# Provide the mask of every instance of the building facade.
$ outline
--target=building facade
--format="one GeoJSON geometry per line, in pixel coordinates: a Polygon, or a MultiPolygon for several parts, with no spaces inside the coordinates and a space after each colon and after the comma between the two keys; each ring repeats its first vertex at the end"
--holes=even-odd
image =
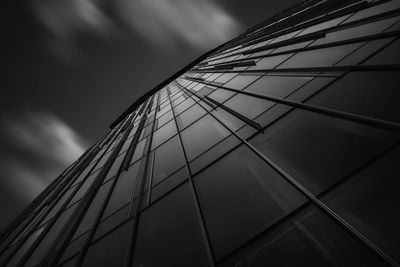
{"type": "Polygon", "coordinates": [[[357,1],[307,0],[300,3],[255,26],[239,36],[204,55],[133,103],[111,126],[109,132],[49,185],[1,234],[0,253],[0,266],[260,266],[398,266],[400,262],[400,217],[396,211],[400,200],[398,192],[400,167],[400,64],[400,0],[357,1]]]}

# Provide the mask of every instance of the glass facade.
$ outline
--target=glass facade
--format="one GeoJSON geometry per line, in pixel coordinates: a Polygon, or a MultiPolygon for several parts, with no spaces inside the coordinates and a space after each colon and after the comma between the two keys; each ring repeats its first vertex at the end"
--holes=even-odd
{"type": "Polygon", "coordinates": [[[0,266],[252,266],[399,266],[400,260],[398,201],[397,193],[400,153],[400,108],[399,71],[400,0],[357,1],[309,0],[301,2],[252,28],[230,41],[207,53],[133,103],[110,127],[110,131],[53,181],[0,235],[0,266]]]}

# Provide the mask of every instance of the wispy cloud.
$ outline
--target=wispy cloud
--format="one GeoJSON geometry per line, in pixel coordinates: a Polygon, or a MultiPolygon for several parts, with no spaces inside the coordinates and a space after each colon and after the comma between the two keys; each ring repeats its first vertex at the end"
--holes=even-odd
{"type": "Polygon", "coordinates": [[[227,40],[240,32],[242,28],[239,22],[214,0],[111,0],[107,1],[99,0],[32,0],[32,10],[38,19],[50,34],[49,42],[51,50],[58,56],[64,59],[70,59],[81,53],[76,44],[78,37],[83,34],[94,34],[107,37],[119,35],[123,32],[128,35],[139,34],[151,43],[160,47],[173,47],[182,42],[201,49],[209,48],[227,40]],[[116,25],[125,25],[122,28],[116,25]]]}
{"type": "Polygon", "coordinates": [[[48,113],[42,113],[28,115],[21,118],[14,119],[2,120],[1,128],[2,134],[2,146],[6,147],[0,155],[0,163],[2,167],[0,175],[0,183],[10,191],[14,192],[17,197],[26,200],[30,200],[44,189],[49,182],[83,153],[86,147],[86,142],[70,127],[56,116],[48,113]]]}
{"type": "Polygon", "coordinates": [[[193,46],[201,48],[206,48],[227,40],[241,30],[241,25],[229,14],[222,8],[213,1],[185,0],[120,0],[118,6],[120,14],[129,25],[142,35],[153,43],[161,45],[172,44],[176,41],[183,41],[193,46]]]}

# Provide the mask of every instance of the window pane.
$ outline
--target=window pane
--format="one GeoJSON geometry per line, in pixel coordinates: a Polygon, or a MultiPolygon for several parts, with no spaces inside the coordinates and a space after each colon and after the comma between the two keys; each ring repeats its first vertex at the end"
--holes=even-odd
{"type": "Polygon", "coordinates": [[[137,175],[140,163],[140,161],[129,167],[128,171],[121,172],[116,185],[112,193],[111,197],[103,215],[103,219],[109,215],[124,205],[130,202],[134,187],[137,179],[137,175]]]}
{"type": "Polygon", "coordinates": [[[182,132],[182,139],[186,152],[189,161],[216,143],[220,140],[229,135],[229,131],[226,129],[217,121],[209,115],[207,115],[183,131],[182,132]]]}
{"type": "Polygon", "coordinates": [[[284,98],[298,88],[313,79],[313,77],[305,77],[283,76],[264,76],[259,80],[249,86],[244,90],[248,91],[266,95],[275,96],[275,97],[284,98]]]}
{"type": "Polygon", "coordinates": [[[277,221],[303,203],[306,200],[281,177],[246,147],[241,146],[195,177],[195,181],[206,222],[217,257],[222,257],[277,221]]]}
{"type": "Polygon", "coordinates": [[[291,56],[293,54],[284,54],[286,55],[282,55],[267,57],[262,59],[256,63],[258,65],[250,67],[249,70],[260,69],[272,69],[279,65],[280,64],[285,60],[291,56]]]}
{"type": "Polygon", "coordinates": [[[326,48],[312,50],[310,51],[299,52],[278,67],[279,68],[297,68],[314,67],[331,66],[347,55],[361,45],[358,43],[354,43],[356,44],[351,44],[345,45],[326,48]]]}
{"type": "Polygon", "coordinates": [[[179,168],[183,166],[184,164],[183,152],[181,150],[179,139],[176,135],[175,137],[171,139],[165,143],[155,150],[155,160],[153,172],[153,185],[158,183],[167,177],[179,168]]]}
{"type": "Polygon", "coordinates": [[[259,78],[259,76],[251,76],[243,75],[239,75],[237,76],[225,84],[224,85],[225,87],[237,89],[241,90],[259,78]]]}
{"type": "Polygon", "coordinates": [[[206,252],[204,248],[203,241],[196,212],[196,208],[194,204],[189,185],[186,183],[143,212],[140,218],[138,233],[135,249],[133,266],[200,266],[208,266],[208,261],[206,252]]]}
{"type": "Polygon", "coordinates": [[[400,231],[398,226],[400,225],[400,217],[397,213],[400,200],[398,189],[400,185],[399,177],[400,167],[399,163],[400,151],[398,148],[396,151],[386,156],[357,175],[328,195],[323,200],[335,211],[344,218],[357,229],[381,248],[393,258],[399,262],[400,260],[400,250],[398,237],[400,236],[400,231]]]}
{"type": "Polygon", "coordinates": [[[172,119],[173,117],[172,111],[170,111],[158,119],[158,128],[159,128],[172,119]]]}
{"type": "Polygon", "coordinates": [[[220,103],[222,103],[229,98],[235,94],[234,92],[222,89],[218,89],[209,95],[209,97],[220,103]]]}
{"type": "Polygon", "coordinates": [[[250,141],[267,156],[306,187],[316,194],[327,188],[336,182],[384,149],[397,138],[394,134],[374,128],[309,112],[296,110],[285,117],[269,128],[264,134],[260,134],[250,141]]]}
{"type": "Polygon", "coordinates": [[[224,105],[241,114],[248,118],[253,119],[259,115],[268,108],[272,106],[274,104],[273,102],[258,98],[246,95],[241,94],[237,94],[237,95],[233,97],[224,103],[224,105]]]}
{"type": "Polygon", "coordinates": [[[384,266],[384,264],[374,255],[324,214],[314,208],[307,210],[276,229],[265,237],[264,243],[257,252],[249,256],[246,260],[242,261],[243,266],[255,267],[262,266],[282,266],[286,267],[297,266],[384,266]]]}
{"type": "Polygon", "coordinates": [[[175,121],[170,121],[170,122],[166,124],[162,127],[156,131],[154,132],[153,136],[152,149],[153,149],[177,133],[177,130],[175,125],[175,121]]]}
{"type": "Polygon", "coordinates": [[[119,266],[123,266],[125,260],[129,237],[130,229],[132,227],[131,223],[125,223],[116,230],[94,244],[89,248],[85,258],[83,262],[83,266],[93,266],[106,267],[113,266],[117,267],[119,266]]]}
{"type": "Polygon", "coordinates": [[[111,181],[110,181],[101,186],[88,209],[85,214],[79,226],[74,235],[74,238],[78,236],[88,230],[92,227],[104,202],[105,197],[109,190],[111,185],[111,181]]]}
{"type": "Polygon", "coordinates": [[[196,104],[190,108],[177,117],[176,119],[178,126],[180,129],[181,130],[188,126],[189,125],[197,119],[201,117],[207,113],[200,105],[196,104]]]}
{"type": "Polygon", "coordinates": [[[400,82],[400,72],[396,71],[389,71],[387,72],[353,72],[348,74],[330,86],[310,100],[309,103],[334,109],[371,117],[400,123],[400,105],[397,103],[400,98],[400,91],[398,85],[400,82]]]}

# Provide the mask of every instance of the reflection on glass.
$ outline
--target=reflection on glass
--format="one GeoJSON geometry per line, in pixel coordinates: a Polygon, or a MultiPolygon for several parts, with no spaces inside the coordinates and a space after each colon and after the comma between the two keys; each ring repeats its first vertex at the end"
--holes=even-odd
{"type": "Polygon", "coordinates": [[[186,183],[143,212],[140,219],[138,234],[136,241],[133,267],[147,266],[208,266],[208,261],[206,252],[204,247],[195,205],[192,196],[190,186],[186,183]]]}
{"type": "Polygon", "coordinates": [[[332,192],[323,199],[328,205],[331,208],[345,219],[363,234],[388,253],[393,258],[399,262],[400,260],[400,250],[398,238],[400,234],[399,226],[400,224],[400,217],[397,213],[400,198],[398,193],[398,189],[400,185],[399,177],[400,167],[399,162],[400,152],[398,149],[369,167],[332,192]]]}
{"type": "Polygon", "coordinates": [[[158,183],[167,177],[180,167],[184,165],[184,161],[183,154],[179,143],[179,139],[176,135],[175,137],[171,139],[159,147],[155,151],[155,159],[153,173],[153,185],[158,183]]]}
{"type": "Polygon", "coordinates": [[[229,135],[229,131],[226,129],[217,121],[209,115],[207,115],[194,123],[183,131],[182,132],[182,139],[189,162],[191,160],[205,150],[216,143],[220,140],[229,135]]]}
{"type": "Polygon", "coordinates": [[[290,212],[306,200],[281,177],[245,146],[241,146],[195,177],[195,181],[206,222],[217,257],[222,257],[290,212]]]}
{"type": "Polygon", "coordinates": [[[331,186],[381,151],[398,138],[394,134],[374,128],[309,112],[296,110],[273,125],[264,133],[260,134],[250,141],[254,145],[279,166],[310,190],[317,194],[331,186]]]}

